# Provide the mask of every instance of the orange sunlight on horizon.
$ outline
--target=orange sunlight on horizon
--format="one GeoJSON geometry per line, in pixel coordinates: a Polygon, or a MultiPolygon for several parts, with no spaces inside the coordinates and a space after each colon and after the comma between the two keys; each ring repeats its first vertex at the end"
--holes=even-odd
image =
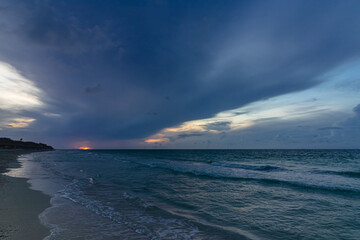
{"type": "Polygon", "coordinates": [[[85,146],[81,147],[78,148],[81,150],[91,150],[91,147],[85,146]]]}

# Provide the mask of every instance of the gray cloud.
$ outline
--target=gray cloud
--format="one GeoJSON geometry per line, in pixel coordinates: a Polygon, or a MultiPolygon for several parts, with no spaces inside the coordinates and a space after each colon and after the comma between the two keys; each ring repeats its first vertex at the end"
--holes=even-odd
{"type": "Polygon", "coordinates": [[[236,116],[247,114],[249,112],[232,112],[233,115],[236,116]]]}
{"type": "Polygon", "coordinates": [[[360,104],[356,106],[353,109],[354,116],[353,116],[349,118],[341,124],[341,125],[345,127],[352,128],[360,127],[360,104]]]}
{"type": "Polygon", "coordinates": [[[197,137],[202,136],[205,134],[197,133],[191,133],[187,134],[180,134],[176,137],[179,139],[182,139],[192,137],[197,137]]]}
{"type": "Polygon", "coordinates": [[[229,130],[230,128],[230,123],[232,122],[225,121],[221,121],[223,122],[218,122],[210,123],[202,126],[205,128],[205,129],[209,131],[209,130],[224,131],[229,130]]]}
{"type": "Polygon", "coordinates": [[[354,107],[353,111],[355,112],[353,113],[357,113],[355,114],[360,115],[360,105],[359,103],[356,107],[354,107]]]}
{"type": "Polygon", "coordinates": [[[103,89],[101,85],[99,84],[94,85],[96,86],[90,86],[85,88],[85,92],[88,93],[94,93],[103,91],[103,89]]]}
{"type": "Polygon", "coordinates": [[[339,127],[321,127],[323,128],[318,128],[318,130],[340,130],[344,128],[339,127]]]}

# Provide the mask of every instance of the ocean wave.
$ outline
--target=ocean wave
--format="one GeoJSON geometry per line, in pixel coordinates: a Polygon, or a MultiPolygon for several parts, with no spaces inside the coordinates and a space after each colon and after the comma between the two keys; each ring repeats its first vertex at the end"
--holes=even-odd
{"type": "Polygon", "coordinates": [[[328,174],[344,176],[352,178],[360,178],[360,172],[356,171],[339,171],[323,170],[316,170],[312,172],[322,174],[328,174]]]}
{"type": "Polygon", "coordinates": [[[211,164],[214,166],[219,166],[233,168],[238,168],[251,170],[266,171],[283,170],[282,168],[276,166],[266,165],[250,165],[234,163],[222,162],[212,162],[211,164]]]}
{"type": "MultiPolygon", "coordinates": [[[[88,181],[84,181],[81,179],[75,179],[72,183],[66,186],[63,190],[59,192],[61,197],[71,200],[71,201],[81,205],[100,216],[107,218],[115,222],[126,226],[145,238],[154,240],[159,239],[203,239],[197,236],[200,231],[195,225],[183,220],[175,218],[167,218],[159,216],[155,216],[151,214],[147,214],[147,212],[158,211],[166,212],[167,216],[169,213],[164,210],[146,203],[138,197],[126,192],[123,193],[122,203],[124,204],[123,208],[127,210],[125,212],[121,212],[113,207],[107,205],[101,200],[92,198],[84,193],[82,190],[84,186],[89,184],[88,181]],[[137,204],[134,206],[134,201],[137,204]]],[[[118,199],[117,203],[122,200],[118,199]]],[[[163,213],[158,215],[165,215],[163,213]]]]}
{"type": "Polygon", "coordinates": [[[140,163],[150,167],[161,168],[170,170],[176,172],[194,175],[203,177],[227,179],[238,180],[256,181],[268,184],[281,184],[285,186],[296,187],[306,189],[317,189],[335,192],[351,192],[360,193],[360,183],[359,179],[346,177],[341,174],[337,176],[332,175],[325,172],[313,172],[305,170],[292,170],[265,165],[261,166],[237,164],[232,164],[217,162],[209,164],[209,163],[194,162],[194,163],[175,161],[158,161],[156,162],[144,162],[140,163]]]}

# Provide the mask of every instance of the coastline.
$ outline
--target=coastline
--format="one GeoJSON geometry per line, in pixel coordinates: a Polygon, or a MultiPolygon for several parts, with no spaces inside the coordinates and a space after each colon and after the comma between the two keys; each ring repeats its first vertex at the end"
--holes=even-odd
{"type": "Polygon", "coordinates": [[[14,150],[12,151],[0,151],[0,231],[0,239],[8,240],[43,239],[50,234],[50,231],[40,223],[39,214],[49,207],[50,207],[50,197],[42,193],[42,192],[30,189],[30,185],[27,178],[19,178],[3,175],[7,168],[18,168],[20,165],[17,160],[18,156],[24,154],[33,152],[35,151],[23,150],[14,150]]]}

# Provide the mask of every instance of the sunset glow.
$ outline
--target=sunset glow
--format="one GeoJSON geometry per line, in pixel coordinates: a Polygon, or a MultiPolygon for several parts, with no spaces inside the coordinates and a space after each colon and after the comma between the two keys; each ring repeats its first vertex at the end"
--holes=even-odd
{"type": "Polygon", "coordinates": [[[37,119],[31,118],[13,118],[15,119],[10,119],[8,123],[4,123],[8,126],[5,127],[12,128],[23,128],[27,127],[37,119]]]}
{"type": "Polygon", "coordinates": [[[91,150],[91,147],[85,146],[81,147],[78,148],[81,150],[91,150]]]}
{"type": "Polygon", "coordinates": [[[154,143],[167,142],[170,140],[166,138],[160,138],[158,139],[149,139],[144,141],[147,143],[154,143]]]}

